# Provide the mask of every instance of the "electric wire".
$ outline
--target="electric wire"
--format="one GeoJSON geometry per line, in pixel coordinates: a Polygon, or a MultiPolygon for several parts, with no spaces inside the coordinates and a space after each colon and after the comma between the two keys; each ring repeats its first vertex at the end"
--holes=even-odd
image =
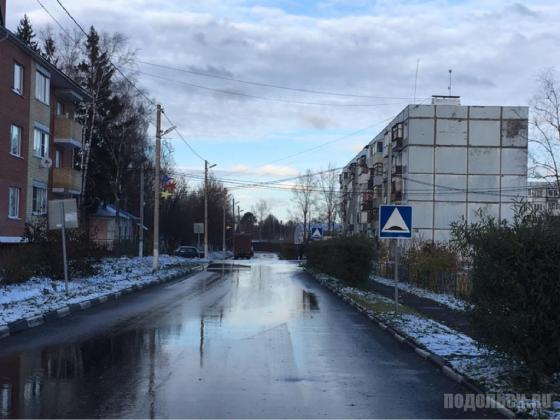
{"type": "Polygon", "coordinates": [[[370,107],[400,105],[406,102],[376,103],[362,104],[327,102],[321,102],[301,101],[288,99],[267,97],[229,90],[214,88],[189,82],[182,80],[175,79],[138,70],[137,73],[150,77],[161,80],[182,85],[212,92],[258,100],[280,103],[300,105],[315,106],[348,107],[357,108],[362,107],[366,108],[370,107]]]}
{"type": "Polygon", "coordinates": [[[199,71],[189,70],[182,68],[148,62],[148,61],[137,60],[137,62],[146,65],[180,72],[199,76],[223,80],[245,84],[264,87],[307,93],[334,96],[361,98],[376,99],[393,99],[408,100],[413,99],[408,97],[395,97],[371,95],[365,95],[328,91],[291,87],[275,84],[262,82],[258,82],[246,80],[199,71]]]}
{"type": "MultiPolygon", "coordinates": [[[[147,96],[145,92],[141,89],[116,65],[111,61],[111,64],[120,75],[143,97],[151,104],[154,106],[157,106],[156,102],[152,99],[147,96]]],[[[175,126],[175,131],[179,137],[195,155],[200,159],[204,161],[205,160],[190,144],[181,133],[176,125],[165,112],[161,111],[167,121],[173,126],[175,126]]],[[[87,32],[84,29],[68,10],[62,3],[61,0],[56,0],[57,2],[69,17],[78,27],[84,35],[88,36],[87,32]]],[[[56,21],[52,15],[48,11],[44,6],[42,6],[45,11],[56,21]]]]}

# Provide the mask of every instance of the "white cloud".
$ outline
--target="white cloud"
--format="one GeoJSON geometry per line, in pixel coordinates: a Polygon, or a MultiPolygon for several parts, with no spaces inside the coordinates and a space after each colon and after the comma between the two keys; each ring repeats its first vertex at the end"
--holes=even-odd
{"type": "MultiPolygon", "coordinates": [[[[197,1],[97,0],[93,2],[66,0],[65,4],[85,27],[94,24],[99,30],[124,32],[142,60],[194,70],[202,70],[246,80],[309,89],[389,97],[412,97],[416,62],[420,59],[417,98],[448,92],[447,69],[453,68],[453,93],[463,96],[463,104],[526,105],[533,94],[536,75],[541,69],[560,65],[560,56],[554,53],[560,43],[560,4],[557,0],[509,1],[466,0],[462,1],[348,0],[323,0],[307,15],[296,15],[278,5],[301,3],[264,1],[257,8],[254,1],[237,0],[225,1],[217,0],[197,1]]],[[[302,145],[300,150],[333,138],[331,128],[351,132],[386,118],[399,111],[409,101],[320,95],[230,82],[144,66],[139,69],[166,78],[251,95],[306,102],[371,103],[400,103],[373,107],[336,107],[295,105],[222,94],[141,75],[139,83],[165,104],[167,112],[187,136],[196,136],[197,144],[213,143],[251,144],[246,148],[273,147],[279,136],[293,137],[296,132],[310,133],[314,141],[302,145]]],[[[233,172],[271,176],[288,176],[306,168],[300,165],[267,167],[245,151],[238,154],[238,167],[231,167],[233,172]]],[[[337,143],[301,165],[325,166],[331,158],[341,165],[353,157],[360,143],[365,144],[370,138],[357,136],[351,142],[337,143]]],[[[33,0],[8,0],[9,26],[13,28],[25,11],[29,13],[36,27],[53,23],[33,0]]],[[[53,0],[47,0],[46,5],[68,28],[72,24],[53,0]]],[[[182,166],[196,163],[177,161],[182,166]]]]}

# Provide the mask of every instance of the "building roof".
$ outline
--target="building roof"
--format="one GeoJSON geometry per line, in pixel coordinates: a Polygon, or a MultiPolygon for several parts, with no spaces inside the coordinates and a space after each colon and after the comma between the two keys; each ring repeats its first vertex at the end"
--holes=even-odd
{"type": "Polygon", "coordinates": [[[88,101],[92,100],[92,95],[75,81],[46,59],[23,42],[12,32],[4,26],[0,25],[0,39],[6,38],[6,41],[10,41],[36,62],[46,69],[51,72],[51,78],[55,87],[67,90],[71,90],[78,93],[81,101],[88,101]]]}

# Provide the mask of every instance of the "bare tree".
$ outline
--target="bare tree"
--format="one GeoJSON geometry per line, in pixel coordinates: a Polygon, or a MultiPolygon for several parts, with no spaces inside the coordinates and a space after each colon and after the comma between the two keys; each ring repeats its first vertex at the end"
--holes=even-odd
{"type": "Polygon", "coordinates": [[[317,184],[316,176],[308,169],[304,174],[300,175],[292,189],[297,210],[303,219],[304,233],[304,242],[306,242],[308,238],[307,234],[310,217],[310,211],[316,200],[317,184]]]}
{"type": "Polygon", "coordinates": [[[259,236],[262,240],[262,229],[263,223],[265,219],[270,213],[271,208],[267,201],[263,199],[259,199],[259,200],[252,208],[252,213],[257,217],[258,223],[259,232],[259,236]]]}
{"type": "Polygon", "coordinates": [[[533,112],[533,117],[532,121],[533,129],[533,135],[531,141],[534,147],[532,153],[533,168],[534,176],[543,179],[560,193],[560,82],[558,79],[558,75],[555,69],[550,69],[540,74],[538,79],[539,85],[539,89],[532,102],[533,112]]]}
{"type": "Polygon", "coordinates": [[[333,224],[336,222],[336,218],[338,214],[339,197],[338,192],[338,175],[334,163],[329,163],[327,170],[323,171],[319,174],[319,187],[322,200],[321,201],[321,206],[323,209],[327,219],[328,225],[328,234],[331,235],[332,233],[333,224]]]}

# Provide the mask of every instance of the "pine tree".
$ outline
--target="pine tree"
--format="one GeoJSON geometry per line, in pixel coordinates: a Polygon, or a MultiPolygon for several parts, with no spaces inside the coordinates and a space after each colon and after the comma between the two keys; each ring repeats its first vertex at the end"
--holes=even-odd
{"type": "Polygon", "coordinates": [[[57,65],[58,59],[56,56],[56,45],[54,39],[49,35],[43,42],[43,50],[42,55],[50,62],[55,65],[57,65]]]}
{"type": "Polygon", "coordinates": [[[26,13],[19,23],[16,32],[17,37],[35,51],[39,51],[38,45],[35,39],[36,36],[32,27],[31,22],[26,13]]]}

